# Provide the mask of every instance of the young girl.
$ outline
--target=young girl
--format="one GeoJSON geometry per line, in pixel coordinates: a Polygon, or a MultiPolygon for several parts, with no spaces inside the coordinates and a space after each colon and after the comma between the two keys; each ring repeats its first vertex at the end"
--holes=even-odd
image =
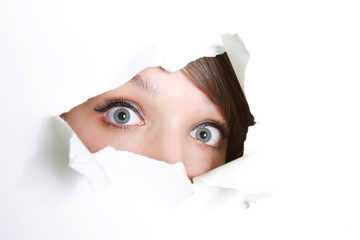
{"type": "Polygon", "coordinates": [[[62,115],[88,149],[92,152],[96,152],[107,146],[111,146],[119,150],[125,150],[170,163],[183,162],[190,179],[242,156],[244,149],[244,143],[249,126],[254,125],[254,118],[251,113],[236,73],[236,65],[231,62],[226,51],[213,57],[203,57],[191,62],[178,71],[168,72],[161,67],[149,67],[143,70],[122,86],[92,98],[62,115]]]}

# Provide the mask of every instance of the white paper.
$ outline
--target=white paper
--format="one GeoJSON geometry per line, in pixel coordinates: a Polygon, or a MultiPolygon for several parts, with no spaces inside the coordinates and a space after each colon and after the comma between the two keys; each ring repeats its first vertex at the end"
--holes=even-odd
{"type": "MultiPolygon", "coordinates": [[[[91,155],[65,122],[57,116],[89,98],[120,86],[146,67],[161,65],[169,71],[177,70],[198,57],[213,56],[224,51],[221,45],[221,35],[228,31],[216,24],[201,25],[203,32],[198,34],[199,26],[190,19],[182,18],[181,23],[164,29],[161,23],[168,17],[174,15],[171,11],[156,15],[146,5],[154,3],[142,2],[141,9],[137,3],[128,2],[126,8],[117,2],[51,1],[18,1],[0,1],[0,70],[2,110],[1,139],[1,174],[0,239],[185,239],[200,239],[207,236],[215,236],[228,226],[231,218],[235,223],[248,206],[243,191],[195,180],[191,185],[181,164],[171,165],[131,154],[105,149],[97,154],[91,155]],[[131,21],[134,17],[145,15],[153,21],[131,21]],[[192,25],[184,32],[177,29],[192,25]],[[154,173],[167,179],[155,178],[154,173]],[[144,174],[151,167],[150,175],[144,174]],[[219,224],[218,218],[226,219],[219,224]]],[[[178,7],[178,12],[193,11],[184,5],[178,7]]],[[[216,19],[210,18],[212,23],[218,23],[216,19]]],[[[239,235],[237,228],[232,230],[239,235]]]]}
{"type": "MultiPolygon", "coordinates": [[[[63,155],[55,154],[56,158],[47,158],[46,149],[66,148],[67,144],[46,144],[53,134],[61,138],[67,135],[68,131],[58,132],[48,126],[48,137],[43,140],[39,130],[45,117],[60,114],[81,103],[90,97],[119,86],[126,80],[119,69],[133,54],[149,45],[147,40],[165,37],[163,41],[178,47],[184,39],[216,39],[224,33],[239,33],[252,55],[246,74],[246,94],[257,123],[249,132],[245,148],[245,158],[250,155],[249,162],[257,162],[256,174],[268,174],[250,183],[258,189],[267,182],[274,183],[272,196],[254,204],[237,219],[220,212],[214,212],[180,221],[182,228],[168,227],[173,239],[360,239],[358,225],[360,213],[359,174],[359,96],[358,92],[360,44],[358,4],[354,1],[243,1],[236,3],[226,0],[218,2],[184,0],[180,2],[158,1],[88,1],[78,0],[46,1],[38,0],[24,1],[0,0],[0,89],[1,109],[0,140],[0,190],[0,239],[124,239],[132,232],[122,231],[122,235],[116,236],[117,231],[98,208],[87,178],[67,167],[68,160],[59,165],[55,160],[63,159],[63,155]],[[166,35],[170,35],[176,42],[166,40],[166,35]]],[[[136,233],[147,239],[146,232],[135,229],[136,233]]],[[[159,239],[167,234],[160,230],[159,239]]],[[[152,216],[152,221],[155,226],[157,217],[152,216]]],[[[252,177],[251,170],[245,174],[252,177]]]]}

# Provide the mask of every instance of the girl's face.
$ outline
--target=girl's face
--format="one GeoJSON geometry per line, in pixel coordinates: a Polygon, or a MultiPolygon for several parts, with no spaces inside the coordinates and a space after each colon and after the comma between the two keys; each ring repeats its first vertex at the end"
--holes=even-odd
{"type": "Polygon", "coordinates": [[[62,115],[91,152],[96,152],[107,146],[111,146],[119,150],[125,150],[169,163],[183,162],[190,179],[225,163],[226,155],[228,127],[220,109],[180,71],[169,73],[160,68],[151,67],[142,71],[130,81],[118,88],[92,98],[62,115]]]}

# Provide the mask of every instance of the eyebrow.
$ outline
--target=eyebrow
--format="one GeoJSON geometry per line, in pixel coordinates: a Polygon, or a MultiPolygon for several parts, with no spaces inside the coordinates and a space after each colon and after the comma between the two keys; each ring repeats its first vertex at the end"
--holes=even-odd
{"type": "Polygon", "coordinates": [[[132,86],[134,86],[139,89],[143,91],[146,91],[149,95],[156,96],[159,94],[159,90],[155,87],[146,79],[141,78],[139,75],[135,75],[129,82],[129,84],[132,86]]]}

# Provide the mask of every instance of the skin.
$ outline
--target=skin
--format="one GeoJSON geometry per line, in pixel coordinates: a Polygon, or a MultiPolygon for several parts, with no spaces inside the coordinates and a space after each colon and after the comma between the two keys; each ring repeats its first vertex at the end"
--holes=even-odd
{"type": "MultiPolygon", "coordinates": [[[[111,146],[119,150],[129,151],[169,163],[183,162],[189,178],[191,179],[225,163],[227,144],[227,140],[215,127],[206,127],[212,131],[212,140],[206,143],[196,138],[196,126],[207,120],[215,121],[226,124],[225,120],[219,108],[200,90],[192,83],[182,71],[178,71],[170,73],[159,67],[150,67],[142,71],[132,80],[120,87],[97,96],[61,115],[70,125],[88,149],[92,152],[96,152],[107,146],[111,146]],[[141,110],[142,117],[135,111],[129,125],[123,125],[116,122],[111,112],[114,108],[102,112],[94,110],[103,108],[110,100],[119,98],[128,100],[137,104],[141,110]],[[218,132],[220,137],[215,137],[218,132]]],[[[123,106],[116,106],[117,110],[123,106]]]]}

